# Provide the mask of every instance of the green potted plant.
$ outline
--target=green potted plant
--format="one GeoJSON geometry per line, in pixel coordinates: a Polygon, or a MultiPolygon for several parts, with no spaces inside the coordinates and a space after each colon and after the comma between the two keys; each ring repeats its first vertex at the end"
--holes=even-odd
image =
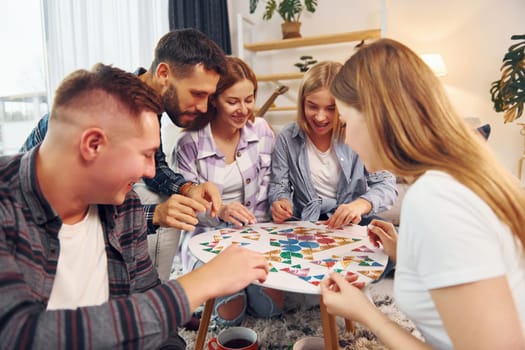
{"type": "Polygon", "coordinates": [[[300,57],[300,62],[294,64],[294,66],[298,67],[301,73],[302,72],[307,72],[311,65],[317,63],[317,60],[313,59],[313,57],[308,55],[305,55],[300,57]]]}
{"type": "MultiPolygon", "coordinates": [[[[282,27],[283,39],[301,37],[300,30],[300,17],[304,9],[311,13],[315,12],[317,4],[317,0],[265,0],[265,10],[263,14],[263,20],[270,20],[276,12],[280,15],[284,22],[283,22],[282,27]]],[[[250,0],[250,14],[254,13],[259,3],[259,0],[250,0]]]]}
{"type": "Polygon", "coordinates": [[[521,40],[510,46],[503,59],[503,64],[501,68],[502,74],[501,79],[493,82],[490,89],[491,96],[496,112],[505,112],[504,117],[504,123],[511,122],[519,118],[523,113],[525,101],[525,34],[521,35],[513,35],[510,40],[521,40]]]}

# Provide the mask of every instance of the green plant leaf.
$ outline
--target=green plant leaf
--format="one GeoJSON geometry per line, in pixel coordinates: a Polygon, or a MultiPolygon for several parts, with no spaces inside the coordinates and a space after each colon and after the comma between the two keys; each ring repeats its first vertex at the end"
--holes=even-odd
{"type": "Polygon", "coordinates": [[[284,0],[279,3],[277,11],[283,19],[283,20],[291,22],[294,21],[298,21],[301,11],[302,13],[303,8],[302,4],[300,0],[284,0]]]}
{"type": "MultiPolygon", "coordinates": [[[[299,21],[303,8],[312,13],[315,12],[318,2],[317,0],[304,0],[304,6],[301,0],[266,0],[265,11],[264,9],[263,18],[265,20],[270,20],[275,12],[279,14],[284,21],[299,21]]],[[[259,3],[259,0],[250,0],[250,12],[252,15],[255,11],[259,3]]]]}
{"type": "Polygon", "coordinates": [[[258,4],[258,0],[250,0],[249,4],[250,8],[249,10],[250,14],[253,14],[254,13],[256,9],[258,4]]]}
{"type": "Polygon", "coordinates": [[[276,1],[274,0],[268,0],[266,4],[265,10],[263,15],[263,19],[266,20],[270,20],[272,17],[277,7],[276,1]]]}
{"type": "Polygon", "coordinates": [[[314,13],[316,9],[317,4],[317,0],[305,0],[305,6],[308,12],[309,11],[310,13],[314,13]]]}
{"type": "Polygon", "coordinates": [[[503,59],[503,63],[500,70],[502,71],[501,79],[491,83],[490,92],[492,101],[496,112],[505,112],[504,117],[504,123],[511,122],[521,117],[524,111],[525,97],[525,35],[512,35],[511,40],[522,40],[510,46],[503,59]]]}

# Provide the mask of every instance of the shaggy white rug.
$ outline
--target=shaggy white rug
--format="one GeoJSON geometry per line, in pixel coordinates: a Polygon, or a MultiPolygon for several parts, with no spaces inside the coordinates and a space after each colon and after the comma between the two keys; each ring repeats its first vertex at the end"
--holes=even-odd
{"type": "MultiPolygon", "coordinates": [[[[272,319],[257,319],[249,317],[241,325],[255,330],[258,335],[260,349],[277,350],[277,349],[288,350],[292,348],[294,342],[305,336],[323,336],[322,331],[319,306],[308,307],[303,306],[292,312],[289,312],[278,318],[272,319]]],[[[391,296],[391,281],[385,281],[388,287],[377,285],[371,286],[368,293],[378,308],[390,318],[415,336],[421,338],[420,334],[415,328],[412,322],[407,319],[396,307],[391,296]]],[[[355,334],[345,333],[344,320],[337,318],[340,349],[353,350],[374,349],[372,350],[386,349],[369,330],[355,323],[355,334]]],[[[179,334],[187,341],[187,349],[194,349],[194,343],[197,332],[181,329],[179,334]]],[[[218,334],[223,329],[212,324],[208,330],[207,341],[218,334]]]]}

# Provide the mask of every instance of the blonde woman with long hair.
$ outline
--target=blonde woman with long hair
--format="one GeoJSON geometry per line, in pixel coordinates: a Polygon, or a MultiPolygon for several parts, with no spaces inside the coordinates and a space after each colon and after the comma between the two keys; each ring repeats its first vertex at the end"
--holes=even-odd
{"type": "Polygon", "coordinates": [[[286,126],[279,135],[272,153],[272,170],[268,197],[270,202],[273,221],[279,223],[292,218],[310,221],[325,220],[328,227],[338,227],[352,223],[357,224],[361,222],[367,223],[377,214],[390,208],[397,196],[394,176],[387,172],[369,173],[356,153],[337,138],[338,122],[338,114],[334,98],[330,92],[330,85],[341,67],[342,63],[331,61],[322,61],[311,67],[305,74],[299,88],[297,121],[286,126]]]}
{"type": "Polygon", "coordinates": [[[369,226],[369,234],[372,241],[383,246],[387,254],[396,261],[394,291],[396,303],[415,324],[425,338],[425,343],[408,334],[374,307],[362,293],[335,273],[322,283],[323,298],[329,312],[360,322],[376,334],[387,347],[394,349],[421,349],[430,347],[444,349],[525,349],[525,261],[523,245],[525,237],[525,194],[514,177],[502,167],[482,138],[467,126],[451,105],[439,81],[421,59],[407,47],[393,40],[382,39],[362,48],[345,63],[331,87],[344,126],[346,143],[356,151],[370,171],[385,169],[412,182],[403,202],[398,238],[392,225],[374,220],[369,226]]]}

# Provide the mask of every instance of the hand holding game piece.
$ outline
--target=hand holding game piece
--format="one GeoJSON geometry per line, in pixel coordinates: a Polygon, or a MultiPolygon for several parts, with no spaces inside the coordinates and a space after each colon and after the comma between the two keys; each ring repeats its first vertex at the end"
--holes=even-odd
{"type": "Polygon", "coordinates": [[[235,245],[231,245],[226,248],[218,255],[205,264],[189,273],[178,278],[178,280],[185,290],[200,291],[201,295],[193,293],[190,306],[192,310],[207,300],[213,298],[228,295],[239,291],[255,281],[262,283],[266,280],[269,270],[267,260],[263,254],[235,245]]]}
{"type": "Polygon", "coordinates": [[[217,216],[218,211],[222,204],[221,196],[218,189],[216,185],[210,182],[206,182],[201,184],[193,184],[187,188],[187,190],[180,194],[182,194],[198,202],[210,210],[210,216],[213,217],[217,216]]]}
{"type": "Polygon", "coordinates": [[[272,218],[275,223],[282,223],[288,219],[293,216],[293,211],[292,204],[289,200],[285,198],[281,198],[273,203],[271,208],[272,218]]]}
{"type": "Polygon", "coordinates": [[[396,261],[396,252],[398,235],[393,224],[385,221],[379,220],[373,220],[367,227],[368,234],[370,241],[375,247],[379,247],[380,242],[386,254],[394,261],[396,261]]]}
{"type": "Polygon", "coordinates": [[[174,194],[165,201],[157,205],[156,205],[153,217],[153,224],[162,226],[163,227],[172,227],[178,229],[190,231],[194,230],[198,221],[196,212],[205,212],[206,208],[202,203],[184,195],[174,194]]]}
{"type": "Polygon", "coordinates": [[[332,272],[329,277],[324,279],[320,284],[323,301],[329,313],[335,315],[343,317],[346,319],[360,322],[366,324],[364,321],[369,313],[377,311],[375,307],[369,300],[363,292],[351,282],[352,276],[349,281],[338,272],[332,272]]]}
{"type": "MultiPolygon", "coordinates": [[[[365,287],[365,283],[361,281],[362,282],[355,282],[358,280],[359,276],[355,274],[346,274],[344,277],[347,282],[352,284],[355,287],[359,289],[363,289],[365,287]]],[[[340,290],[338,286],[334,281],[329,278],[328,279],[330,280],[329,284],[328,289],[333,291],[335,292],[339,292],[340,290]]]]}
{"type": "Polygon", "coordinates": [[[334,213],[325,223],[328,227],[333,228],[338,228],[350,224],[358,224],[361,220],[363,214],[367,214],[373,208],[370,202],[362,198],[359,198],[349,203],[339,205],[339,206],[334,213]]]}
{"type": "Polygon", "coordinates": [[[233,202],[222,206],[219,210],[219,218],[225,222],[229,222],[233,224],[237,227],[241,227],[249,224],[253,224],[257,222],[255,215],[247,208],[239,202],[233,202]]]}

